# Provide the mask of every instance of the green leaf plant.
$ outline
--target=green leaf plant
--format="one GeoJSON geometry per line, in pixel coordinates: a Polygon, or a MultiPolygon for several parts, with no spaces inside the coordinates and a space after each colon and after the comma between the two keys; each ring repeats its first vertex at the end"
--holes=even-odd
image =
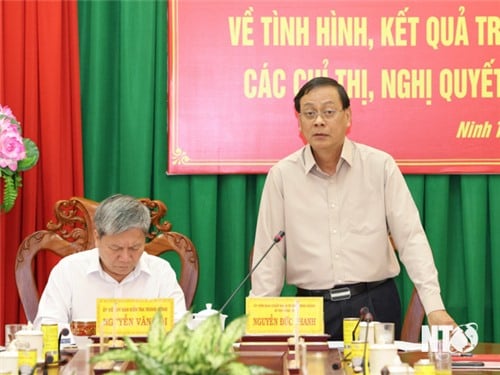
{"type": "Polygon", "coordinates": [[[272,374],[271,370],[260,366],[244,364],[238,361],[238,356],[234,349],[233,344],[239,340],[245,332],[246,322],[246,316],[242,316],[234,320],[223,330],[218,313],[210,316],[194,330],[188,327],[188,323],[192,318],[190,314],[186,314],[181,320],[174,325],[171,331],[166,332],[161,313],[159,310],[155,315],[145,343],[136,343],[128,337],[124,338],[125,348],[106,351],[91,358],[89,362],[94,363],[109,361],[117,361],[134,362],[134,368],[125,372],[113,371],[106,374],[151,375],[247,375],[272,374]]]}

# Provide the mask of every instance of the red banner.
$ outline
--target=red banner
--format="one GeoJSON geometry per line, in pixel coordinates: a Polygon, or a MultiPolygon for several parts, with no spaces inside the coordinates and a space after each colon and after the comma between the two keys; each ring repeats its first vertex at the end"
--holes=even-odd
{"type": "Polygon", "coordinates": [[[353,118],[349,138],[386,151],[393,155],[404,173],[500,173],[500,70],[499,66],[500,24],[498,1],[421,1],[272,1],[268,0],[234,1],[170,0],[169,5],[169,43],[168,174],[266,173],[271,165],[302,146],[293,104],[293,96],[307,80],[317,76],[330,76],[342,83],[350,95],[353,118]]]}

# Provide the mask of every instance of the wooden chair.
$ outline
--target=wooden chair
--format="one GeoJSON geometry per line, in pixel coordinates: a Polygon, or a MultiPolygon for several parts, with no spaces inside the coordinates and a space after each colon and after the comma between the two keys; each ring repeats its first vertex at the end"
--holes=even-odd
{"type": "MultiPolygon", "coordinates": [[[[95,211],[99,203],[82,197],[72,197],[71,199],[59,201],[55,204],[54,211],[56,222],[50,221],[45,230],[37,231],[26,237],[18,248],[15,269],[15,276],[19,294],[27,319],[32,322],[36,317],[40,295],[33,270],[33,260],[40,251],[49,251],[61,257],[82,251],[95,248],[93,219],[95,211]]],[[[169,251],[174,251],[179,257],[181,269],[179,283],[184,292],[187,309],[191,307],[196,292],[199,274],[199,262],[196,248],[190,239],[182,234],[170,231],[172,226],[168,221],[160,222],[167,209],[164,203],[160,201],[143,198],[140,201],[150,209],[152,224],[145,248],[146,252],[155,255],[160,255],[169,251]]]]}
{"type": "Polygon", "coordinates": [[[421,327],[425,317],[425,311],[422,304],[418,294],[417,290],[414,288],[407,308],[403,322],[401,334],[401,341],[413,342],[417,343],[420,342],[421,327]]]}
{"type": "MultiPolygon", "coordinates": [[[[411,295],[409,303],[406,310],[405,315],[403,322],[400,339],[403,341],[412,342],[420,342],[421,327],[425,317],[425,311],[422,304],[416,288],[414,288],[411,295]]],[[[393,238],[389,234],[389,240],[392,247],[396,252],[397,250],[393,238]]]]}

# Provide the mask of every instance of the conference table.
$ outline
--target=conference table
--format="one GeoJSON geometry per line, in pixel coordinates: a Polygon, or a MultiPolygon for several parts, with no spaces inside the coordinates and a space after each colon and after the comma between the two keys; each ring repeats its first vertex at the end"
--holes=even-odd
{"type": "MultiPolygon", "coordinates": [[[[307,356],[307,369],[308,375],[353,375],[354,373],[349,365],[341,360],[341,352],[334,348],[327,351],[308,351],[307,356]]],[[[240,360],[245,363],[263,365],[284,375],[288,375],[286,360],[280,361],[277,359],[280,355],[279,351],[273,354],[268,352],[243,352],[240,360]]],[[[490,369],[478,367],[476,368],[467,368],[453,369],[453,373],[463,375],[500,374],[500,369],[490,369]]],[[[412,366],[420,359],[428,358],[428,353],[419,351],[398,352],[402,362],[407,363],[412,366]]],[[[479,343],[477,347],[474,349],[473,354],[500,354],[500,344],[494,343],[479,343]]]]}
{"type": "MultiPolygon", "coordinates": [[[[464,375],[499,374],[500,372],[500,368],[496,369],[493,369],[477,367],[478,368],[453,368],[452,372],[460,375],[464,375]]],[[[479,343],[472,353],[468,354],[476,355],[487,354],[485,355],[496,354],[500,354],[500,344],[496,343],[479,343]]],[[[399,354],[402,361],[409,364],[413,366],[414,363],[420,359],[427,358],[429,353],[423,352],[403,352],[399,354]]],[[[472,362],[474,357],[470,357],[472,362]]]]}
{"type": "MultiPolygon", "coordinates": [[[[309,375],[345,375],[353,374],[352,368],[341,361],[341,354],[338,348],[332,348],[328,350],[307,352],[307,367],[309,375]]],[[[238,351],[240,361],[247,364],[252,364],[264,366],[274,371],[278,374],[287,375],[294,372],[288,370],[288,353],[280,350],[256,350],[254,351],[238,351]]],[[[70,357],[67,364],[58,368],[50,369],[49,374],[80,375],[90,375],[94,374],[92,366],[88,363],[89,353],[87,350],[80,350],[70,357]]],[[[500,369],[488,369],[479,367],[472,369],[453,369],[453,374],[465,375],[500,374],[500,369]]],[[[500,354],[500,344],[494,343],[481,343],[474,349],[473,354],[500,354]]],[[[427,353],[423,352],[412,351],[412,352],[399,352],[402,361],[411,365],[420,359],[427,358],[427,353]]],[[[122,370],[129,368],[134,368],[130,364],[124,363],[117,366],[122,370]]],[[[42,375],[43,371],[40,369],[37,373],[42,375]]]]}

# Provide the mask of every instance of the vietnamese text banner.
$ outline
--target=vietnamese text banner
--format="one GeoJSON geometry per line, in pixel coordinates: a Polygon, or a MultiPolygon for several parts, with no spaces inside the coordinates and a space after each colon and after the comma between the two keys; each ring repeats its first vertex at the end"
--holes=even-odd
{"type": "Polygon", "coordinates": [[[350,95],[353,118],[349,138],[385,150],[393,156],[404,173],[498,173],[500,169],[500,55],[500,19],[497,0],[483,1],[424,0],[416,1],[318,1],[222,0],[218,1],[172,0],[169,4],[169,97],[168,120],[168,174],[266,173],[272,164],[303,146],[293,105],[293,97],[305,82],[316,76],[331,76],[344,85],[350,95]]]}

